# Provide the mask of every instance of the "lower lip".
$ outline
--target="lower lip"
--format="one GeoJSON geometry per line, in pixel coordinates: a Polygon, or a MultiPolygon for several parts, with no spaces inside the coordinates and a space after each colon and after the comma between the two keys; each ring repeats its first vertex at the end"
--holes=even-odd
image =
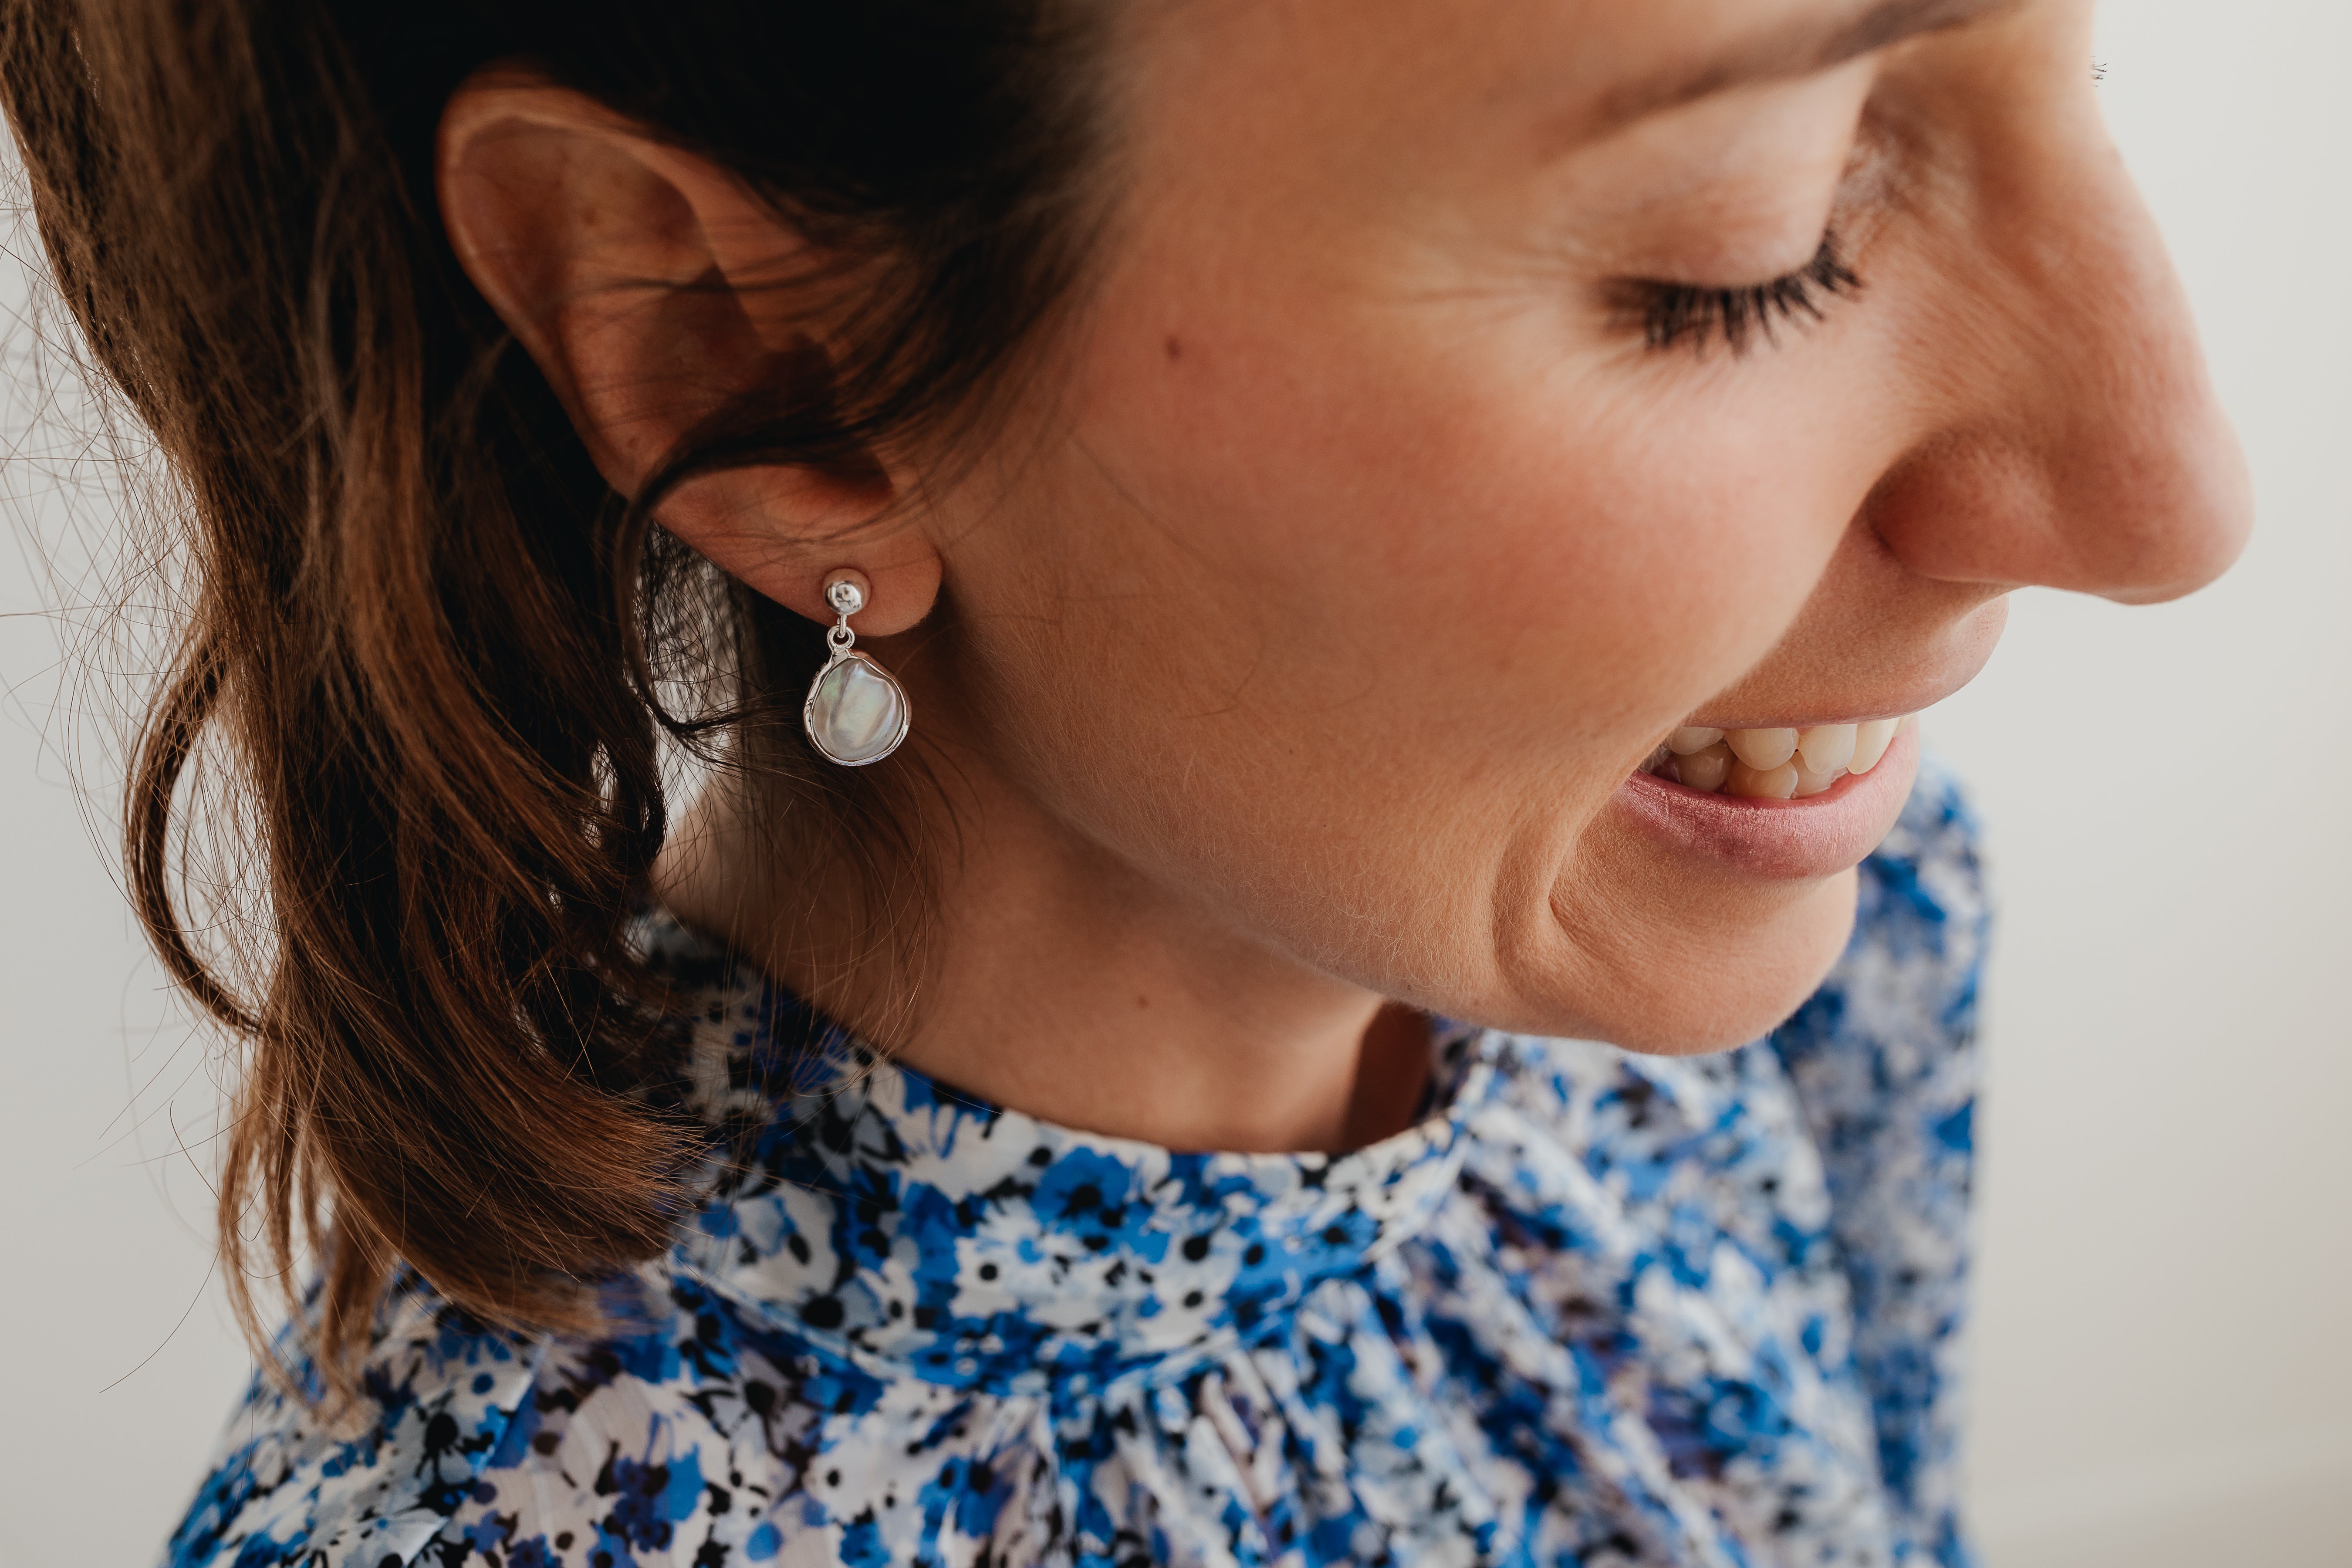
{"type": "Polygon", "coordinates": [[[1865,858],[1894,826],[1911,792],[1918,763],[1917,725],[1906,721],[1877,765],[1865,774],[1845,776],[1823,794],[1800,799],[1754,799],[1698,792],[1642,773],[1632,775],[1613,797],[1622,815],[1642,835],[1683,856],[1708,860],[1752,878],[1790,880],[1826,878],[1850,868],[1865,858]]]}

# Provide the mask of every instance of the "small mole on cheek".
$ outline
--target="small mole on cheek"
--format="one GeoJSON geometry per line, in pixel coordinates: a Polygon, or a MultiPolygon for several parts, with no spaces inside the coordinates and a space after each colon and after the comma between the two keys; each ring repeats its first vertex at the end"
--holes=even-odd
{"type": "Polygon", "coordinates": [[[1165,354],[1171,363],[1181,360],[1183,353],[1182,346],[1177,335],[1171,334],[1165,340],[1165,354]]]}
{"type": "Polygon", "coordinates": [[[1143,995],[1138,995],[1136,1005],[1139,1008],[1143,1008],[1148,1007],[1148,998],[1143,995]]]}

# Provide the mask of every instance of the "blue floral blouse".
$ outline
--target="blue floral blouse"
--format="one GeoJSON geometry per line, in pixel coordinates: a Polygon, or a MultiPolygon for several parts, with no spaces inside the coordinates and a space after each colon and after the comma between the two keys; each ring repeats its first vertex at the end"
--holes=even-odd
{"type": "Polygon", "coordinates": [[[709,996],[691,1045],[698,1110],[754,1133],[669,1255],[611,1288],[609,1337],[535,1339],[485,1331],[409,1280],[382,1310],[360,1411],[331,1421],[257,1381],[168,1551],[171,1565],[527,1568],[1309,1564],[1958,1564],[1970,1561],[1955,1519],[1956,1406],[1976,1063],[1971,1034],[1986,921],[1969,820],[1950,784],[1931,773],[1862,879],[1858,931],[1830,983],[1768,1041],[1711,1058],[1643,1058],[1595,1044],[1442,1026],[1427,1117],[1409,1131],[1346,1155],[1190,1153],[1071,1130],[976,1101],[885,1061],[673,927],[655,941],[709,996]]]}

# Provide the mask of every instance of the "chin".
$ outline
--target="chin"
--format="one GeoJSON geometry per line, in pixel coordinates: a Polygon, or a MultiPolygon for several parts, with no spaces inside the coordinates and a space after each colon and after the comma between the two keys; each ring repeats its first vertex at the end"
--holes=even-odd
{"type": "Polygon", "coordinates": [[[1580,966],[1573,996],[1559,996],[1555,1006],[1536,1009],[1543,1016],[1512,1026],[1541,1034],[1601,1040],[1632,1051],[1657,1055],[1696,1055],[1733,1048],[1760,1038],[1790,1016],[1819,987],[1845,949],[1854,921],[1856,876],[1849,870],[1744,921],[1712,922],[1704,930],[1665,921],[1644,931],[1632,932],[1596,963],[1580,966]]]}

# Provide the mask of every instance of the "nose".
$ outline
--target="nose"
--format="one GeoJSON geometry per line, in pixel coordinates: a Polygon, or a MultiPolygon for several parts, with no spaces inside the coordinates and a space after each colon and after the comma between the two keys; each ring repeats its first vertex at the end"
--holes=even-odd
{"type": "Polygon", "coordinates": [[[2242,450],[2212,390],[2188,305],[2151,217],[2095,114],[2086,105],[2063,136],[2051,124],[2011,128],[1961,227],[1965,267],[1945,272],[1931,328],[1909,338],[1920,384],[1939,389],[1937,425],[1875,488],[1866,517],[1894,554],[1914,571],[1937,579],[2005,586],[2052,585],[2137,604],[2176,598],[2212,581],[2239,555],[2252,523],[2251,488],[2242,450]]]}

